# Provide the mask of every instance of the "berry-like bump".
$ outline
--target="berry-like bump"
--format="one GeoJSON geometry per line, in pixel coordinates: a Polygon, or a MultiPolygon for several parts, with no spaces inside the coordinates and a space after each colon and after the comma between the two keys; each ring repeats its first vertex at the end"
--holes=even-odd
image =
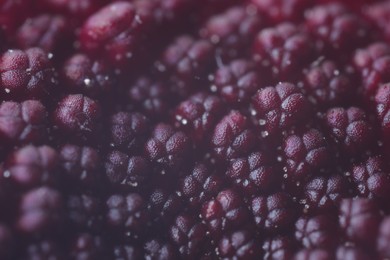
{"type": "Polygon", "coordinates": [[[217,48],[215,54],[217,61],[221,63],[225,63],[240,57],[249,55],[248,50],[256,32],[263,28],[264,22],[259,15],[250,8],[246,6],[236,6],[228,9],[222,13],[211,17],[200,30],[200,34],[202,38],[205,38],[212,42],[217,48]]]}
{"type": "Polygon", "coordinates": [[[218,92],[219,95],[223,97],[224,100],[233,105],[244,104],[248,102],[253,94],[259,89],[263,86],[264,79],[260,75],[260,71],[256,66],[254,62],[248,60],[238,59],[239,60],[234,60],[228,64],[220,68],[215,72],[213,85],[211,86],[211,90],[218,92]]]}
{"type": "Polygon", "coordinates": [[[337,224],[333,219],[332,221],[332,216],[326,215],[320,215],[313,217],[309,218],[307,217],[303,217],[298,220],[295,225],[295,237],[304,247],[309,248],[333,248],[338,242],[339,236],[337,232],[337,224]]]}
{"type": "Polygon", "coordinates": [[[191,217],[188,215],[179,215],[175,220],[173,225],[170,227],[169,232],[171,240],[178,246],[178,250],[182,257],[186,257],[192,259],[196,259],[196,255],[200,254],[207,241],[206,228],[204,224],[191,217]]]}
{"type": "Polygon", "coordinates": [[[85,194],[79,195],[72,195],[67,198],[66,204],[67,220],[73,227],[78,228],[86,228],[93,231],[99,231],[103,224],[103,206],[101,200],[95,197],[85,194]]]}
{"type": "Polygon", "coordinates": [[[148,204],[148,208],[151,212],[153,217],[154,217],[153,221],[158,221],[162,220],[165,224],[173,221],[174,217],[178,215],[183,206],[183,202],[181,198],[175,193],[170,193],[162,189],[155,189],[152,193],[149,198],[148,204]]]}
{"type": "Polygon", "coordinates": [[[140,76],[128,89],[128,95],[129,99],[134,105],[148,116],[154,118],[160,118],[165,116],[165,112],[169,109],[170,105],[170,93],[169,88],[166,84],[161,81],[155,81],[145,76],[140,76]]]}
{"type": "Polygon", "coordinates": [[[390,72],[390,47],[388,44],[381,42],[377,42],[371,44],[363,49],[358,49],[355,53],[352,61],[354,66],[356,70],[360,76],[362,84],[361,89],[362,94],[363,98],[367,100],[371,100],[378,88],[381,83],[385,83],[390,81],[389,70],[390,72]]]}
{"type": "Polygon", "coordinates": [[[339,224],[344,235],[349,239],[356,242],[369,246],[375,244],[379,223],[380,225],[381,218],[378,207],[375,202],[375,201],[364,198],[358,198],[354,199],[343,199],[340,203],[339,224]]]}
{"type": "Polygon", "coordinates": [[[51,64],[49,55],[40,48],[31,48],[24,51],[20,50],[9,50],[0,56],[0,81],[1,91],[9,98],[17,99],[32,98],[39,98],[44,97],[53,91],[53,89],[58,83],[55,71],[51,64]]]}
{"type": "Polygon", "coordinates": [[[378,90],[375,97],[376,111],[377,118],[380,124],[383,136],[385,141],[390,143],[390,84],[383,84],[378,90]]]}
{"type": "Polygon", "coordinates": [[[353,155],[360,152],[368,147],[373,138],[372,134],[373,130],[368,120],[366,113],[362,109],[355,107],[351,107],[346,109],[339,107],[333,108],[327,111],[326,116],[326,124],[335,143],[348,155],[353,155]]]}
{"type": "Polygon", "coordinates": [[[21,103],[15,102],[3,102],[0,106],[0,137],[3,143],[19,144],[24,143],[35,143],[40,141],[45,138],[46,129],[47,111],[40,101],[29,100],[21,103]]]}
{"type": "Polygon", "coordinates": [[[102,176],[101,175],[101,166],[100,157],[98,151],[93,148],[86,146],[80,146],[68,144],[61,147],[59,151],[60,155],[60,164],[66,175],[66,179],[68,180],[70,185],[79,184],[91,188],[97,185],[102,176]]]}
{"type": "Polygon", "coordinates": [[[176,108],[175,112],[174,117],[180,129],[188,133],[192,138],[195,144],[204,141],[205,138],[209,138],[217,122],[220,118],[224,110],[223,104],[220,98],[216,96],[210,95],[203,92],[194,95],[190,97],[184,101],[176,108]]]}
{"type": "Polygon", "coordinates": [[[17,219],[17,227],[21,232],[29,234],[36,234],[42,232],[49,232],[61,228],[63,206],[62,201],[62,196],[58,191],[44,186],[32,190],[31,190],[23,195],[19,206],[19,216],[17,219]]]}
{"type": "Polygon", "coordinates": [[[283,260],[292,259],[296,246],[296,242],[292,238],[285,236],[274,236],[276,237],[271,237],[265,240],[263,244],[262,248],[264,252],[264,257],[262,258],[266,260],[279,259],[283,260]]]}
{"type": "Polygon", "coordinates": [[[235,192],[234,190],[228,189],[229,190],[224,190],[219,193],[216,198],[205,203],[202,208],[201,213],[202,218],[206,223],[209,231],[214,238],[219,238],[223,234],[228,231],[246,225],[250,219],[250,215],[248,210],[245,205],[243,200],[239,193],[235,192]]]}
{"type": "Polygon", "coordinates": [[[188,35],[183,35],[175,39],[173,43],[166,48],[162,55],[160,63],[162,63],[156,69],[163,68],[164,75],[168,73],[174,93],[178,94],[181,96],[187,96],[200,84],[198,83],[207,80],[206,76],[207,69],[211,66],[212,62],[213,51],[214,49],[212,44],[206,40],[197,40],[188,35]]]}
{"type": "Polygon", "coordinates": [[[267,87],[259,90],[252,98],[252,114],[257,121],[259,126],[263,132],[263,136],[271,135],[272,136],[276,135],[294,125],[301,123],[310,111],[309,110],[309,102],[296,86],[290,83],[278,83],[275,87],[267,87]]]}
{"type": "Polygon", "coordinates": [[[133,4],[125,1],[116,1],[105,6],[90,16],[85,22],[81,29],[79,38],[82,49],[87,52],[95,56],[101,55],[107,60],[119,67],[121,67],[129,61],[132,57],[141,40],[146,29],[144,25],[149,23],[143,23],[141,18],[133,4]]]}
{"type": "Polygon", "coordinates": [[[312,179],[305,185],[304,190],[304,203],[308,206],[310,211],[325,213],[334,212],[337,208],[339,203],[342,198],[347,197],[348,193],[348,184],[346,180],[343,176],[339,175],[333,175],[328,177],[319,176],[312,179]]]}
{"type": "Polygon", "coordinates": [[[138,235],[145,228],[148,223],[149,219],[149,213],[146,207],[146,204],[141,195],[135,193],[131,193],[126,196],[118,195],[113,195],[108,198],[106,203],[107,209],[107,221],[108,225],[112,227],[121,232],[128,231],[136,232],[138,235]]]}
{"type": "Polygon", "coordinates": [[[113,73],[112,71],[105,61],[101,60],[95,60],[90,58],[84,54],[78,53],[80,54],[75,54],[65,61],[62,70],[62,79],[66,87],[71,91],[77,93],[82,93],[87,95],[91,97],[98,97],[102,95],[102,94],[106,94],[112,89],[114,84],[113,73]]]}
{"type": "Polygon", "coordinates": [[[227,235],[223,236],[218,245],[218,251],[220,258],[224,260],[231,259],[246,259],[251,260],[258,259],[259,256],[262,255],[261,248],[259,242],[255,239],[253,235],[250,231],[244,229],[242,230],[238,230],[227,234],[227,235]]]}
{"type": "Polygon", "coordinates": [[[260,230],[264,230],[268,233],[272,233],[289,227],[296,220],[298,211],[298,207],[294,203],[292,199],[289,195],[285,193],[280,192],[267,196],[262,196],[253,198],[251,202],[251,208],[255,223],[260,230]]]}
{"type": "Polygon", "coordinates": [[[225,184],[224,179],[219,175],[212,171],[206,164],[200,163],[196,163],[192,170],[189,173],[189,174],[182,178],[179,185],[179,190],[185,199],[186,198],[191,208],[199,208],[205,202],[209,200],[214,196],[216,196],[225,184]]]}
{"type": "Polygon", "coordinates": [[[111,151],[107,156],[105,167],[106,174],[110,182],[114,184],[124,184],[132,186],[136,186],[144,184],[149,178],[152,172],[152,168],[149,161],[143,157],[139,156],[133,156],[131,157],[121,152],[117,151],[111,151]]]}
{"type": "Polygon", "coordinates": [[[62,48],[69,46],[70,39],[72,38],[70,32],[70,24],[68,20],[64,17],[57,15],[50,15],[44,14],[26,20],[25,23],[20,26],[16,34],[16,43],[19,48],[24,49],[35,47],[39,47],[47,52],[51,52],[58,51],[62,48]]]}
{"type": "Polygon", "coordinates": [[[324,60],[322,61],[316,62],[306,71],[304,71],[304,88],[309,98],[308,98],[314,105],[322,107],[328,107],[336,105],[341,105],[351,100],[351,94],[353,94],[353,86],[351,80],[348,75],[339,69],[335,62],[328,60],[324,60]]]}
{"type": "Polygon", "coordinates": [[[385,164],[381,157],[370,157],[365,161],[359,164],[353,166],[351,172],[352,180],[357,191],[362,197],[387,199],[390,198],[389,189],[390,191],[390,174],[385,168],[385,164]]]}
{"type": "Polygon", "coordinates": [[[282,80],[287,80],[287,78],[294,78],[295,75],[301,72],[299,70],[310,62],[312,58],[313,50],[312,42],[308,34],[296,26],[291,23],[283,23],[273,27],[264,29],[259,32],[254,40],[253,51],[254,59],[264,66],[266,66],[270,68],[274,77],[279,81],[282,80]]]}
{"type": "Polygon", "coordinates": [[[110,123],[110,131],[112,143],[112,147],[116,148],[120,148],[127,152],[136,152],[143,145],[146,140],[149,133],[150,128],[148,119],[144,115],[137,113],[119,112],[111,116],[110,123]]]}
{"type": "Polygon", "coordinates": [[[248,154],[251,150],[256,144],[256,137],[254,132],[252,129],[248,119],[238,111],[232,111],[221,120],[216,126],[211,140],[211,144],[215,154],[221,161],[228,160],[242,156],[248,154]]]}
{"type": "Polygon", "coordinates": [[[327,163],[330,156],[326,140],[322,133],[315,129],[311,129],[300,135],[290,135],[285,139],[283,147],[285,162],[285,167],[284,169],[287,175],[287,179],[291,181],[297,181],[305,179],[313,175],[315,171],[320,169],[327,163]]]}
{"type": "Polygon", "coordinates": [[[231,181],[238,187],[239,187],[244,194],[249,194],[266,193],[270,191],[274,188],[276,183],[280,177],[276,171],[266,153],[262,152],[253,152],[247,156],[231,160],[228,168],[226,174],[231,181]]]}
{"type": "Polygon", "coordinates": [[[159,123],[154,129],[152,133],[152,137],[148,140],[145,146],[145,153],[149,160],[154,163],[163,168],[163,170],[177,170],[184,166],[185,162],[190,151],[191,145],[190,139],[187,136],[187,135],[180,131],[176,131],[169,125],[163,123],[159,123]]]}
{"type": "Polygon", "coordinates": [[[362,46],[366,43],[369,38],[369,28],[365,21],[360,17],[348,10],[345,6],[340,3],[331,3],[329,4],[316,6],[308,10],[305,14],[306,25],[311,34],[316,38],[318,47],[326,54],[335,55],[336,51],[345,53],[351,50],[350,46],[352,45],[357,47],[362,46]]]}
{"type": "Polygon", "coordinates": [[[6,170],[6,175],[10,177],[18,185],[27,188],[44,184],[52,184],[56,182],[58,177],[58,173],[59,157],[56,151],[52,148],[48,146],[34,146],[30,145],[19,149],[10,155],[5,164],[6,170]]]}
{"type": "Polygon", "coordinates": [[[81,94],[76,94],[74,95],[69,95],[65,97],[59,102],[55,111],[54,110],[53,118],[55,125],[60,132],[71,134],[79,135],[83,136],[93,134],[97,129],[98,122],[100,118],[101,111],[100,110],[100,105],[95,101],[81,94]]]}

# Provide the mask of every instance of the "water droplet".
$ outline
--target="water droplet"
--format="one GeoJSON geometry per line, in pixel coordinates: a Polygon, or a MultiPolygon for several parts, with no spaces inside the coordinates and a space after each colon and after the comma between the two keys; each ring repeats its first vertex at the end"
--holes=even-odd
{"type": "Polygon", "coordinates": [[[182,119],[181,122],[183,125],[187,125],[188,123],[189,122],[185,119],[182,119]]]}
{"type": "Polygon", "coordinates": [[[266,120],[262,119],[259,120],[259,125],[264,126],[266,124],[266,120]]]}
{"type": "Polygon", "coordinates": [[[91,84],[91,80],[89,78],[85,78],[87,79],[84,79],[84,83],[87,87],[88,86],[91,84]]]}
{"type": "Polygon", "coordinates": [[[283,178],[287,179],[289,177],[287,176],[289,175],[285,174],[284,173],[283,178]]]}
{"type": "Polygon", "coordinates": [[[256,110],[252,109],[251,108],[250,112],[252,116],[255,116],[257,114],[256,110]]]}
{"type": "Polygon", "coordinates": [[[133,187],[137,187],[138,186],[138,182],[127,182],[127,184],[133,187]]]}
{"type": "Polygon", "coordinates": [[[53,53],[48,53],[48,59],[52,59],[54,57],[53,53]]]}
{"type": "Polygon", "coordinates": [[[4,90],[6,93],[10,93],[11,92],[9,88],[5,88],[4,90]]]}
{"type": "Polygon", "coordinates": [[[213,81],[215,77],[214,76],[213,74],[209,74],[208,76],[208,80],[211,81],[213,81]]]}
{"type": "Polygon", "coordinates": [[[269,136],[269,135],[268,131],[263,131],[262,130],[261,135],[263,138],[269,136]]]}
{"type": "Polygon", "coordinates": [[[280,162],[282,161],[282,157],[281,156],[277,156],[277,161],[280,162]]]}
{"type": "Polygon", "coordinates": [[[288,171],[287,167],[283,167],[283,171],[286,172],[288,171]]]}
{"type": "Polygon", "coordinates": [[[211,85],[210,88],[211,92],[217,92],[217,87],[215,85],[211,85]]]}
{"type": "Polygon", "coordinates": [[[11,175],[9,171],[7,170],[3,172],[3,176],[6,178],[9,178],[11,175]]]}

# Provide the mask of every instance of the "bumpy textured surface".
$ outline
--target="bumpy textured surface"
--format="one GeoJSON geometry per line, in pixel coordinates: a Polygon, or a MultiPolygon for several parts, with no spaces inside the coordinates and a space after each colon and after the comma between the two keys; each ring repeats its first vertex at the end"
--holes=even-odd
{"type": "Polygon", "coordinates": [[[209,201],[203,204],[203,207],[201,213],[202,218],[206,223],[209,231],[214,238],[218,238],[224,233],[229,230],[235,229],[241,226],[245,226],[249,218],[249,211],[243,205],[243,201],[241,197],[238,193],[233,190],[223,190],[217,195],[215,199],[209,201]]]}
{"type": "Polygon", "coordinates": [[[199,31],[200,37],[208,39],[216,46],[215,59],[219,62],[227,62],[239,57],[248,55],[247,50],[256,34],[264,25],[264,19],[255,12],[251,6],[244,6],[240,7],[232,7],[221,14],[217,14],[211,17],[199,31]]]}
{"type": "Polygon", "coordinates": [[[267,196],[256,197],[252,199],[251,204],[251,208],[254,220],[258,228],[267,232],[273,233],[286,228],[294,222],[297,215],[297,211],[298,209],[289,195],[285,193],[280,192],[267,196]]]}
{"type": "Polygon", "coordinates": [[[6,97],[8,96],[13,99],[22,99],[27,97],[36,98],[46,96],[52,92],[54,87],[58,84],[55,71],[51,64],[50,59],[51,55],[39,48],[32,48],[24,51],[15,49],[16,50],[11,49],[4,53],[0,58],[0,68],[1,88],[6,97]]]}
{"type": "Polygon", "coordinates": [[[181,96],[186,96],[199,86],[206,78],[206,73],[211,65],[212,61],[213,46],[208,40],[197,40],[189,35],[184,35],[175,39],[163,52],[161,60],[157,66],[157,70],[161,71],[162,74],[166,74],[171,82],[174,94],[178,94],[181,96]]]}
{"type": "Polygon", "coordinates": [[[48,146],[38,146],[28,145],[17,150],[9,156],[5,163],[5,176],[12,179],[17,185],[29,187],[50,183],[58,181],[56,177],[58,173],[58,161],[59,163],[58,153],[52,148],[48,146]]]}
{"type": "Polygon", "coordinates": [[[377,42],[371,44],[363,49],[358,49],[355,53],[353,60],[353,64],[355,67],[357,72],[360,73],[360,77],[362,84],[360,91],[363,91],[363,99],[372,99],[372,96],[376,91],[381,83],[386,83],[390,80],[387,73],[390,69],[390,46],[383,42],[377,42]]]}
{"type": "Polygon", "coordinates": [[[336,51],[347,52],[352,50],[348,47],[352,44],[357,47],[362,46],[370,37],[367,22],[363,19],[350,11],[347,7],[340,3],[329,3],[329,4],[317,6],[309,10],[305,13],[305,23],[310,33],[315,35],[317,47],[323,50],[326,54],[331,55],[336,51]]]}
{"type": "Polygon", "coordinates": [[[284,142],[283,149],[285,164],[284,170],[287,174],[286,178],[291,181],[297,181],[309,178],[309,177],[326,165],[330,157],[329,152],[325,138],[322,133],[315,129],[311,129],[300,135],[292,135],[287,137],[284,142]]]}
{"type": "Polygon", "coordinates": [[[213,133],[211,141],[212,146],[216,156],[222,160],[228,160],[247,154],[253,148],[256,143],[256,136],[254,132],[251,128],[249,120],[243,115],[237,111],[232,111],[221,120],[216,126],[213,133]]]}
{"type": "Polygon", "coordinates": [[[290,78],[294,78],[294,74],[298,72],[303,66],[308,64],[313,58],[313,50],[312,41],[307,33],[291,23],[287,22],[286,23],[282,23],[274,27],[264,29],[259,32],[254,40],[253,47],[254,58],[256,61],[264,66],[269,67],[276,81],[283,81],[290,77],[290,78]]]}
{"type": "Polygon", "coordinates": [[[18,144],[23,143],[33,143],[41,141],[44,137],[46,132],[45,126],[47,123],[47,113],[46,109],[41,102],[33,100],[28,100],[21,103],[15,102],[3,102],[0,106],[0,135],[3,142],[6,143],[18,144]]]}
{"type": "Polygon", "coordinates": [[[64,47],[66,43],[71,42],[71,27],[70,23],[65,17],[59,16],[42,15],[40,16],[34,17],[26,21],[18,30],[16,37],[17,46],[22,49],[26,49],[32,47],[39,47],[48,52],[52,52],[64,47]]]}
{"type": "Polygon", "coordinates": [[[263,193],[267,193],[273,190],[278,180],[280,181],[281,177],[276,171],[274,166],[271,161],[268,157],[265,152],[254,152],[243,158],[232,159],[226,173],[227,177],[234,183],[236,187],[240,188],[243,193],[248,195],[252,194],[263,193]]]}
{"type": "Polygon", "coordinates": [[[361,151],[370,145],[372,141],[373,137],[373,130],[371,125],[368,120],[367,116],[363,110],[356,107],[351,107],[346,109],[337,107],[327,110],[326,117],[326,124],[329,130],[335,144],[338,145],[343,152],[348,155],[352,155],[361,151]]]}
{"type": "Polygon", "coordinates": [[[90,58],[84,54],[75,54],[66,61],[63,67],[62,72],[61,78],[64,82],[65,86],[71,91],[77,93],[83,93],[89,96],[101,96],[102,94],[106,94],[112,89],[114,82],[113,73],[107,65],[105,61],[101,60],[94,60],[90,58]]]}
{"type": "Polygon", "coordinates": [[[0,5],[0,260],[7,260],[183,260],[252,260],[266,259],[325,260],[390,259],[390,29],[390,0],[75,0],[1,0],[0,5]]]}
{"type": "Polygon", "coordinates": [[[219,97],[201,92],[190,97],[186,100],[179,104],[175,111],[174,117],[177,123],[178,128],[189,133],[193,140],[195,145],[201,142],[206,138],[210,138],[211,133],[217,122],[220,118],[224,110],[222,101],[219,97]]]}
{"type": "Polygon", "coordinates": [[[304,81],[304,88],[308,96],[310,101],[321,108],[324,107],[336,105],[341,105],[351,101],[353,98],[353,90],[352,81],[345,72],[342,71],[336,63],[330,60],[320,60],[318,62],[314,62],[307,71],[304,72],[305,76],[304,81]]]}
{"type": "Polygon", "coordinates": [[[65,97],[58,103],[53,115],[53,120],[56,127],[60,132],[78,135],[81,135],[89,133],[93,134],[96,130],[101,111],[99,104],[95,101],[81,94],[75,94],[73,95],[69,95],[65,97]]]}
{"type": "Polygon", "coordinates": [[[299,124],[309,111],[309,105],[307,100],[304,95],[300,92],[299,88],[292,84],[287,82],[283,83],[280,83],[274,87],[268,87],[258,90],[252,99],[252,103],[253,109],[251,113],[258,122],[259,128],[263,130],[262,135],[264,136],[280,134],[280,132],[286,130],[295,124],[299,124]]]}
{"type": "Polygon", "coordinates": [[[216,72],[214,76],[214,85],[211,86],[211,90],[219,93],[228,103],[235,104],[240,104],[248,102],[250,98],[259,88],[263,86],[263,80],[260,76],[260,72],[255,63],[251,61],[241,60],[234,60],[226,66],[219,68],[216,72]]]}

